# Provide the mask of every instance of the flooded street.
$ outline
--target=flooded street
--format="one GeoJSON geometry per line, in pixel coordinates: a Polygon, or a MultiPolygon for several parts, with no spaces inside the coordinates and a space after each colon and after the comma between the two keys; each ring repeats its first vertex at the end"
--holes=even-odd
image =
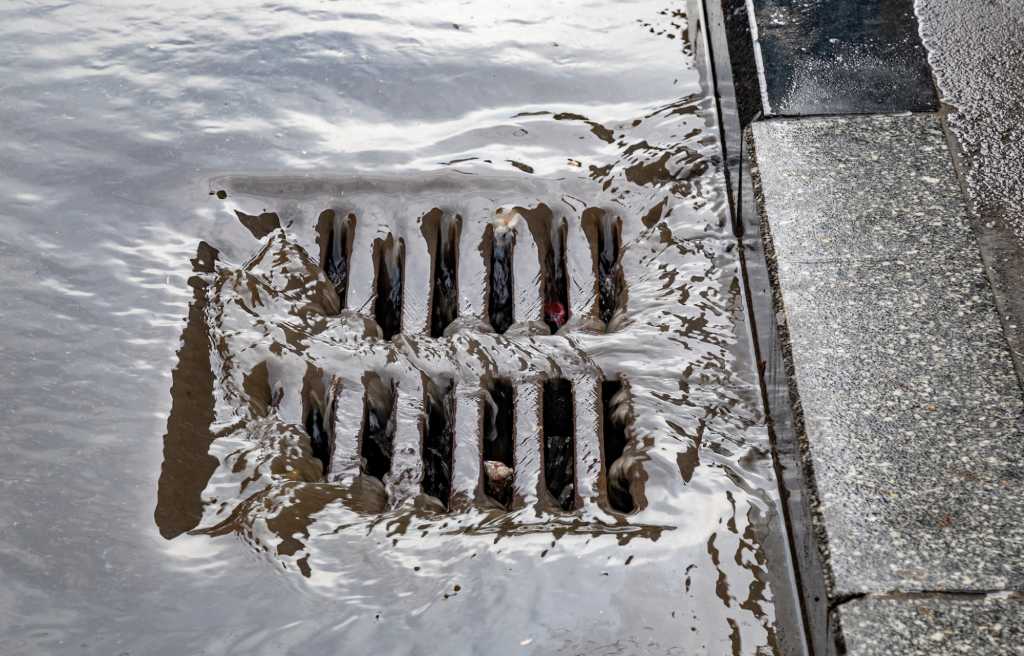
{"type": "Polygon", "coordinates": [[[0,29],[0,174],[1,340],[0,653],[151,654],[788,654],[804,652],[800,613],[753,350],[737,244],[731,225],[699,3],[366,3],[300,1],[289,5],[236,3],[9,5],[0,29]]]}

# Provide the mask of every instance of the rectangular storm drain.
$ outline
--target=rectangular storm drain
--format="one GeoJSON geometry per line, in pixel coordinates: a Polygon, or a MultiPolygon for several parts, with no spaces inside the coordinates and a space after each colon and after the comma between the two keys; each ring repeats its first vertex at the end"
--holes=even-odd
{"type": "MultiPolygon", "coordinates": [[[[252,302],[277,304],[279,314],[293,316],[278,355],[290,352],[305,364],[304,380],[297,390],[287,381],[294,376],[285,363],[266,362],[271,395],[286,400],[299,390],[309,456],[319,465],[321,481],[356,489],[361,508],[379,511],[409,503],[437,513],[476,507],[507,511],[537,506],[553,511],[575,511],[595,503],[607,512],[630,513],[637,509],[631,490],[639,461],[627,435],[628,399],[621,385],[588,360],[586,344],[606,342],[626,317],[626,287],[620,263],[622,213],[600,207],[577,208],[556,197],[513,195],[451,203],[434,195],[405,202],[404,216],[395,216],[378,195],[366,199],[352,193],[340,203],[341,190],[317,216],[313,226],[286,204],[255,217],[236,209],[240,221],[261,243],[244,274],[260,285],[252,302]]],[[[286,420],[289,402],[274,404],[275,413],[286,420]]]]}
{"type": "MultiPolygon", "coordinates": [[[[687,355],[684,332],[717,330],[712,323],[691,321],[685,298],[662,300],[660,288],[691,266],[690,285],[705,305],[715,300],[699,289],[718,274],[706,242],[678,242],[666,268],[655,221],[670,211],[664,201],[641,214],[612,201],[593,184],[567,194],[543,180],[430,177],[403,180],[352,178],[288,181],[289,192],[281,195],[278,178],[253,176],[210,181],[225,192],[217,195],[252,236],[252,253],[236,268],[217,262],[218,253],[209,248],[208,312],[221,334],[223,404],[243,432],[274,430],[276,446],[261,452],[286,479],[313,486],[361,513],[398,512],[403,507],[456,516],[468,512],[503,512],[528,525],[562,513],[625,530],[647,508],[650,449],[642,437],[665,430],[658,413],[647,413],[637,429],[634,386],[645,388],[647,409],[675,393],[651,392],[652,379],[644,371],[644,361],[664,362],[677,380],[717,377],[721,355],[705,364],[687,355]],[[679,329],[650,331],[630,313],[630,294],[641,298],[640,312],[679,329]],[[627,241],[647,240],[644,249],[629,249],[627,241]]],[[[672,463],[690,481],[701,424],[695,420],[671,430],[684,431],[672,463]]]]}

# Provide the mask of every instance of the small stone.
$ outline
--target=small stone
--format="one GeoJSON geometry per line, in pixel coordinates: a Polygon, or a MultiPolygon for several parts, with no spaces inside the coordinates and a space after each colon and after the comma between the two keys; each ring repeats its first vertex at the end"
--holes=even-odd
{"type": "Polygon", "coordinates": [[[514,470],[499,461],[484,461],[485,492],[488,496],[505,504],[507,503],[511,496],[511,489],[514,470]]]}

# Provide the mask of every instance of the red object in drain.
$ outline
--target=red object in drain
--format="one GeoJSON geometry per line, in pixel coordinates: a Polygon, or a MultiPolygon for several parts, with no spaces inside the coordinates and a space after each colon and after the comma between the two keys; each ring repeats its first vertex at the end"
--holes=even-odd
{"type": "Polygon", "coordinates": [[[561,302],[555,301],[546,303],[544,305],[545,320],[548,322],[553,323],[558,327],[560,327],[565,324],[567,318],[565,308],[561,302]]]}

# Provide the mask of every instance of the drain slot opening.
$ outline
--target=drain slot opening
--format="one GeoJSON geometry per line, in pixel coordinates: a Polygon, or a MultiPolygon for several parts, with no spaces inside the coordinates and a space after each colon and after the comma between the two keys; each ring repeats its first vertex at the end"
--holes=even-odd
{"type": "Polygon", "coordinates": [[[321,213],[319,222],[321,229],[321,261],[323,270],[334,286],[340,301],[340,308],[345,308],[349,276],[349,265],[352,241],[350,237],[353,231],[355,220],[355,216],[351,214],[344,217],[329,209],[321,213]]]}
{"type": "Polygon", "coordinates": [[[575,456],[573,391],[571,383],[563,378],[545,381],[543,389],[544,474],[546,487],[563,511],[572,509],[575,503],[575,456]]]}
{"type": "Polygon", "coordinates": [[[567,281],[565,244],[567,231],[566,223],[564,219],[560,221],[552,221],[549,233],[549,241],[545,257],[543,294],[544,292],[544,319],[553,334],[569,319],[569,312],[568,285],[567,281]]]}
{"type": "Polygon", "coordinates": [[[380,253],[378,262],[375,309],[375,318],[382,331],[384,339],[390,340],[401,331],[403,282],[404,270],[404,246],[400,240],[396,241],[390,233],[380,244],[380,253]]]}
{"type": "Polygon", "coordinates": [[[485,493],[508,509],[512,500],[514,469],[514,394],[512,384],[506,379],[498,379],[493,381],[485,392],[483,456],[485,493]]]}
{"type": "Polygon", "coordinates": [[[431,337],[436,338],[443,336],[445,329],[458,317],[458,283],[457,279],[458,261],[458,240],[460,221],[458,216],[453,217],[446,215],[441,218],[438,226],[435,256],[433,299],[431,318],[431,337]]]}
{"type": "Polygon", "coordinates": [[[313,456],[321,461],[323,468],[323,475],[327,475],[331,457],[331,441],[325,426],[325,411],[320,398],[316,393],[310,392],[307,397],[307,411],[305,419],[305,429],[309,436],[313,456]]]}
{"type": "Polygon", "coordinates": [[[382,380],[380,376],[371,373],[364,380],[366,391],[366,408],[361,445],[361,466],[364,473],[387,484],[386,478],[391,466],[393,449],[395,392],[392,386],[382,380]]]}
{"type": "Polygon", "coordinates": [[[616,510],[627,513],[634,509],[634,502],[630,488],[636,469],[636,460],[632,449],[627,447],[629,440],[625,429],[629,419],[629,401],[627,392],[620,381],[606,381],[602,383],[603,435],[603,446],[609,504],[616,510]]]}
{"type": "Polygon", "coordinates": [[[605,212],[601,219],[598,234],[598,270],[599,292],[599,317],[608,327],[609,332],[613,331],[620,319],[615,314],[621,314],[620,303],[620,298],[623,285],[623,276],[619,260],[620,252],[620,233],[621,225],[618,219],[605,212]]]}
{"type": "Polygon", "coordinates": [[[505,212],[499,207],[492,222],[492,237],[488,292],[488,314],[493,330],[502,335],[513,323],[513,302],[514,294],[512,261],[515,238],[514,228],[520,219],[520,215],[516,209],[505,212]]]}
{"type": "Polygon", "coordinates": [[[436,499],[447,509],[450,501],[454,439],[454,409],[455,403],[453,382],[446,380],[432,380],[427,383],[426,395],[427,412],[423,452],[424,471],[423,486],[424,493],[436,499]]]}

